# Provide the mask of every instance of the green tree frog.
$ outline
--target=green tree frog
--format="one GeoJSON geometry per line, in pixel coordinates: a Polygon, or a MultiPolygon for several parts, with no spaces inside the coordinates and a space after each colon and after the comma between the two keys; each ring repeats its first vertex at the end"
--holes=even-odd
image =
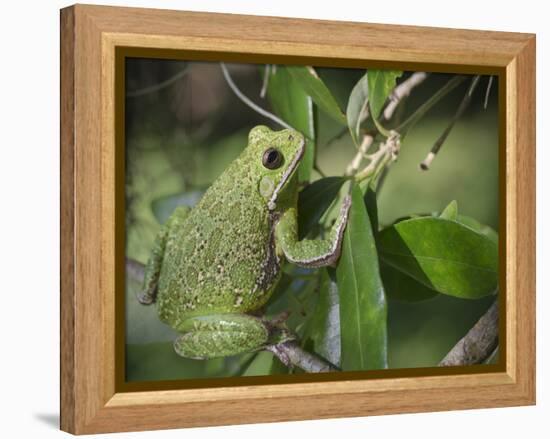
{"type": "Polygon", "coordinates": [[[298,240],[297,212],[298,184],[296,171],[304,154],[305,144],[303,135],[293,130],[273,131],[264,126],[257,126],[250,131],[247,146],[215,181],[194,208],[178,207],[163,226],[157,236],[145,270],[144,287],[137,297],[142,304],[156,303],[159,318],[180,333],[174,342],[174,349],[181,356],[194,359],[206,359],[260,350],[278,343],[289,334],[278,325],[254,314],[265,304],[273,292],[281,275],[281,266],[284,260],[305,267],[316,267],[334,265],[338,259],[351,200],[348,196],[344,199],[338,218],[324,239],[298,240]]]}

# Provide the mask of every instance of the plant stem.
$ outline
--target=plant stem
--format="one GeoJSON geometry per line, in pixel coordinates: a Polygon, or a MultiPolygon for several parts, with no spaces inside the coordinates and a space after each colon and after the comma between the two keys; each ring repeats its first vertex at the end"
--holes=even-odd
{"type": "Polygon", "coordinates": [[[295,341],[289,341],[267,348],[267,350],[273,353],[281,362],[287,366],[293,365],[298,367],[307,372],[313,373],[334,372],[340,370],[325,360],[315,355],[303,350],[295,341]]]}
{"type": "Polygon", "coordinates": [[[349,176],[354,175],[358,170],[362,161],[365,157],[368,150],[374,141],[374,137],[369,135],[365,135],[362,142],[357,151],[355,156],[350,162],[347,167],[344,175],[349,176]]]}
{"type": "Polygon", "coordinates": [[[391,131],[389,136],[385,142],[381,143],[378,149],[375,153],[366,156],[371,162],[362,170],[355,174],[355,181],[360,182],[371,177],[378,175],[379,173],[387,164],[396,159],[400,149],[400,135],[394,131],[391,131]]]}
{"type": "Polygon", "coordinates": [[[171,77],[166,80],[154,85],[135,90],[127,93],[125,98],[132,98],[137,97],[156,92],[174,83],[183,77],[188,73],[187,64],[183,69],[171,77]]]}
{"type": "Polygon", "coordinates": [[[225,79],[230,88],[239,99],[245,104],[258,113],[267,118],[282,126],[282,127],[296,131],[294,128],[272,113],[262,108],[256,104],[241,91],[236,85],[232,79],[226,66],[225,63],[221,62],[220,65],[225,79]]]}
{"type": "Polygon", "coordinates": [[[489,98],[492,85],[494,78],[494,76],[490,76],[489,78],[487,87],[484,100],[484,108],[486,111],[488,104],[489,98]]]}
{"type": "Polygon", "coordinates": [[[433,145],[428,155],[420,165],[420,169],[425,171],[428,170],[431,163],[447,138],[458,119],[461,117],[471,101],[472,95],[480,79],[480,75],[476,75],[472,80],[469,88],[453,117],[443,132],[433,145]]]}
{"type": "Polygon", "coordinates": [[[468,76],[460,75],[454,77],[450,80],[440,89],[425,102],[420,107],[394,130],[397,131],[401,134],[402,138],[413,125],[417,122],[436,104],[444,97],[452,91],[468,78],[466,77],[468,76]]]}
{"type": "Polygon", "coordinates": [[[383,116],[385,120],[391,119],[396,109],[402,101],[404,99],[409,96],[411,92],[414,88],[420,84],[427,78],[429,74],[425,72],[415,72],[406,80],[396,86],[390,95],[388,104],[387,105],[383,112],[383,116]]]}

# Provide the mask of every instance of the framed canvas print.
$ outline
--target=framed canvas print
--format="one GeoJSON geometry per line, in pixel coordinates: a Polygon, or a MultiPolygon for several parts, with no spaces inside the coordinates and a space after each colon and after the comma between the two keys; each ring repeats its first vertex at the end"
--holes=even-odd
{"type": "Polygon", "coordinates": [[[535,36],[522,34],[78,5],[61,10],[61,429],[76,434],[534,404],[535,396],[535,36]]]}

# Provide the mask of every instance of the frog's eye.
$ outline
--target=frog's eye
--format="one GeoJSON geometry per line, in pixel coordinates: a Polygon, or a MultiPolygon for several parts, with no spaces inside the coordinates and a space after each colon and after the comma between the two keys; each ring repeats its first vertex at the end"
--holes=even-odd
{"type": "Polygon", "coordinates": [[[267,149],[264,153],[262,158],[262,162],[263,166],[269,169],[276,169],[280,167],[284,158],[278,149],[272,147],[267,149]]]}

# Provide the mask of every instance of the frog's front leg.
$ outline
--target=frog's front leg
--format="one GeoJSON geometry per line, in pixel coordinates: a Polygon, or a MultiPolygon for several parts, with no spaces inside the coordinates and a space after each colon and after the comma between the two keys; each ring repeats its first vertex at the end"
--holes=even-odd
{"type": "Polygon", "coordinates": [[[233,355],[260,350],[270,344],[270,330],[267,324],[259,318],[245,314],[214,314],[210,315],[190,317],[175,328],[182,333],[174,342],[174,349],[181,356],[194,359],[206,359],[233,355]]]}
{"type": "Polygon", "coordinates": [[[342,239],[347,222],[349,210],[351,203],[351,198],[347,195],[342,204],[339,216],[332,228],[328,236],[324,239],[320,239],[310,240],[306,239],[298,241],[298,232],[297,216],[295,208],[287,210],[279,220],[276,226],[276,240],[287,260],[298,265],[306,267],[319,267],[323,266],[334,265],[338,259],[340,255],[342,239]]]}
{"type": "Polygon", "coordinates": [[[148,262],[145,268],[143,287],[140,293],[136,297],[141,304],[148,305],[155,301],[157,291],[158,281],[166,244],[170,230],[174,227],[181,226],[184,220],[188,215],[191,209],[186,206],[178,206],[174,211],[167,221],[161,228],[156,237],[153,246],[148,262]]]}

